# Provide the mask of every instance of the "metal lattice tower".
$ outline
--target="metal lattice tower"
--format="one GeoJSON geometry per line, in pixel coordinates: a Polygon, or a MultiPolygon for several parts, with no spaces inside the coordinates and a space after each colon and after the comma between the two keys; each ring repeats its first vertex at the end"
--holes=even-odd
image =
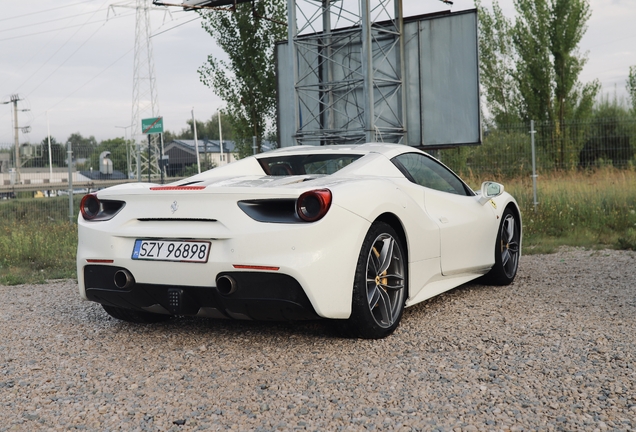
{"type": "Polygon", "coordinates": [[[338,144],[377,141],[401,143],[405,142],[406,126],[403,87],[404,53],[402,0],[288,0],[290,55],[290,64],[293,69],[295,88],[294,98],[296,131],[294,138],[297,144],[338,144]]]}
{"type": "Polygon", "coordinates": [[[157,93],[151,36],[151,29],[149,13],[152,8],[152,0],[136,0],[136,15],[133,84],[133,101],[131,122],[132,128],[132,146],[130,154],[137,156],[132,158],[130,171],[138,176],[142,173],[156,175],[160,173],[159,163],[160,153],[160,139],[158,134],[151,135],[150,144],[147,137],[143,136],[141,128],[141,119],[159,117],[159,107],[157,97],[157,93]]]}

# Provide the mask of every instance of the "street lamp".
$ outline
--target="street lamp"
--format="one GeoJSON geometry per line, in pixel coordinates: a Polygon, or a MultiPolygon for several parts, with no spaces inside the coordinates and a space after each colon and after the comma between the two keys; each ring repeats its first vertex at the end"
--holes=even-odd
{"type": "Polygon", "coordinates": [[[130,124],[132,125],[124,126],[115,126],[115,128],[119,128],[124,129],[125,135],[126,154],[127,162],[127,179],[130,179],[131,171],[131,162],[129,149],[129,145],[127,137],[127,129],[131,128],[134,125],[130,124]]]}

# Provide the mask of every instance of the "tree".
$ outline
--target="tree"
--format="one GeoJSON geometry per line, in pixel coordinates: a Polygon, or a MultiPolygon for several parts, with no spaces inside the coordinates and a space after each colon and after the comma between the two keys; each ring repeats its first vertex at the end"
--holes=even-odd
{"type": "Polygon", "coordinates": [[[493,3],[493,13],[491,14],[481,6],[481,2],[476,0],[480,25],[479,27],[480,75],[481,84],[484,89],[486,104],[491,115],[496,124],[506,124],[519,122],[519,102],[520,95],[515,78],[515,49],[512,38],[512,22],[504,16],[498,2],[493,3]]]}
{"type": "MultiPolygon", "coordinates": [[[[66,166],[67,154],[66,146],[59,144],[54,137],[50,137],[51,157],[52,166],[61,167],[66,166]]],[[[26,162],[24,166],[41,167],[49,166],[49,145],[48,138],[44,138],[39,145],[41,148],[41,157],[32,159],[26,162]]]]}
{"type": "Polygon", "coordinates": [[[87,138],[83,137],[79,132],[75,132],[69,136],[66,142],[71,143],[73,152],[74,158],[88,158],[93,152],[97,146],[97,142],[94,136],[91,136],[87,138]]]}
{"type": "Polygon", "coordinates": [[[228,56],[228,61],[218,59],[210,55],[206,64],[199,68],[199,74],[202,82],[213,89],[227,104],[227,113],[234,131],[234,137],[240,157],[251,154],[251,137],[256,136],[259,153],[263,138],[266,134],[268,122],[272,122],[276,104],[276,92],[274,50],[276,41],[285,38],[287,29],[282,23],[286,22],[286,0],[254,0],[253,2],[238,4],[234,12],[215,10],[199,12],[203,19],[202,26],[215,40],[228,56]]]}
{"type": "Polygon", "coordinates": [[[598,80],[585,84],[579,83],[579,75],[587,60],[585,56],[578,53],[577,47],[586,30],[586,25],[591,13],[588,0],[513,0],[517,14],[514,24],[508,21],[495,0],[492,14],[478,3],[480,22],[480,55],[481,79],[489,107],[496,120],[513,118],[517,115],[521,121],[557,121],[560,125],[567,119],[579,119],[591,116],[593,104],[600,87],[598,80]]]}
{"type": "Polygon", "coordinates": [[[632,107],[632,114],[636,117],[636,66],[630,66],[629,73],[627,81],[627,86],[628,96],[630,100],[632,107]]]}
{"type": "Polygon", "coordinates": [[[587,28],[586,24],[591,14],[588,0],[551,0],[550,29],[549,37],[550,43],[550,50],[553,60],[553,65],[555,85],[554,91],[555,107],[555,117],[562,125],[566,118],[577,118],[586,117],[591,114],[594,101],[600,88],[599,81],[582,84],[577,80],[588,58],[579,54],[577,48],[587,28]]]}
{"type": "MultiPolygon", "coordinates": [[[[220,138],[219,131],[219,113],[215,112],[210,119],[204,122],[197,120],[196,122],[198,138],[206,138],[212,140],[217,140],[220,138]]],[[[164,139],[166,143],[168,143],[176,139],[185,139],[190,140],[194,139],[193,124],[191,118],[185,122],[188,124],[188,128],[183,128],[179,133],[175,133],[168,131],[164,134],[164,139]]],[[[223,139],[226,140],[233,140],[234,138],[233,130],[231,121],[228,115],[221,110],[221,124],[223,139]]]]}
{"type": "Polygon", "coordinates": [[[633,120],[627,107],[623,100],[619,100],[615,94],[612,100],[609,96],[601,96],[595,104],[587,132],[585,144],[580,152],[579,161],[579,167],[590,168],[600,165],[609,164],[619,167],[627,167],[634,156],[634,150],[630,144],[630,137],[634,133],[633,120]]]}
{"type": "Polygon", "coordinates": [[[551,66],[549,49],[550,45],[549,34],[550,30],[549,9],[546,0],[515,0],[515,6],[518,16],[515,22],[513,32],[513,40],[517,55],[515,76],[521,96],[522,104],[520,108],[521,117],[524,121],[531,120],[541,121],[552,120],[553,108],[552,98],[554,75],[551,66]]]}
{"type": "Polygon", "coordinates": [[[100,154],[105,151],[111,152],[109,157],[113,162],[113,169],[127,174],[127,150],[130,142],[122,138],[116,138],[102,141],[96,146],[87,161],[84,165],[84,169],[89,170],[89,169],[100,170],[99,161],[100,154]]]}
{"type": "Polygon", "coordinates": [[[591,13],[588,0],[513,0],[517,15],[513,24],[509,26],[495,0],[492,14],[479,6],[481,22],[480,33],[480,47],[483,51],[481,65],[482,79],[487,100],[497,122],[518,116],[521,121],[533,120],[544,123],[538,132],[543,135],[541,141],[552,156],[556,165],[563,168],[567,165],[566,154],[570,154],[577,141],[576,132],[567,126],[566,121],[585,119],[591,116],[595,98],[601,88],[598,79],[583,85],[579,80],[580,73],[587,60],[585,56],[580,54],[577,48],[586,30],[586,25],[591,13]],[[512,76],[512,90],[505,75],[512,76]],[[504,106],[503,102],[512,102],[513,108],[504,106]],[[502,87],[506,91],[502,97],[502,87]]]}

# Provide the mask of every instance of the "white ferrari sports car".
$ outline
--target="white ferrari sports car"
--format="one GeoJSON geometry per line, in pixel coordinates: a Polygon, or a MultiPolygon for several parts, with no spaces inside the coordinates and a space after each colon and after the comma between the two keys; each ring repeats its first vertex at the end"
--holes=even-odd
{"type": "Polygon", "coordinates": [[[517,272],[521,248],[521,215],[517,204],[499,183],[485,182],[476,192],[444,165],[427,154],[409,146],[371,143],[357,146],[304,146],[285,148],[249,157],[168,185],[133,183],[111,187],[83,197],[81,204],[77,266],[80,296],[102,304],[106,312],[117,319],[135,322],[156,322],[178,315],[236,319],[275,320],[331,319],[348,334],[366,338],[383,338],[397,327],[405,308],[484,275],[489,284],[511,284],[517,272]]]}

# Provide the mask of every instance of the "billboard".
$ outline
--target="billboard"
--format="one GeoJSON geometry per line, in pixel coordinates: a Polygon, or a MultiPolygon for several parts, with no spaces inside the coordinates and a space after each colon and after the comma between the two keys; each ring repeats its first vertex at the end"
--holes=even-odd
{"type": "MultiPolygon", "coordinates": [[[[403,27],[404,61],[400,62],[398,38],[389,32],[379,32],[372,38],[373,68],[374,127],[379,131],[378,140],[388,142],[401,142],[415,147],[436,148],[461,145],[481,144],[477,28],[477,13],[475,9],[454,13],[444,13],[405,18],[403,27]]],[[[299,144],[345,144],[364,140],[365,123],[364,114],[365,87],[361,82],[363,77],[362,45],[360,33],[356,28],[340,28],[332,31],[328,36],[329,44],[325,44],[326,35],[320,33],[300,36],[295,43],[296,51],[294,57],[290,55],[288,42],[279,43],[276,49],[277,65],[278,109],[277,127],[281,147],[299,144]],[[295,66],[289,63],[295,58],[295,66]]],[[[381,28],[382,23],[375,23],[374,28],[381,28]]]]}

